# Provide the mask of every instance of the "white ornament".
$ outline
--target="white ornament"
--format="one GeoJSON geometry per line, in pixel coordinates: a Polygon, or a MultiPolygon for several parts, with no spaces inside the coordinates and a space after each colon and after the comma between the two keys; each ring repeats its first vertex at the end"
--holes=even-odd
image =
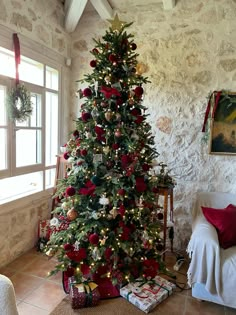
{"type": "Polygon", "coordinates": [[[77,251],[78,251],[80,246],[80,242],[78,241],[77,240],[74,244],[74,250],[77,251]]]}
{"type": "Polygon", "coordinates": [[[69,210],[71,206],[70,207],[70,203],[64,202],[63,202],[61,206],[63,210],[69,210]]]}
{"type": "Polygon", "coordinates": [[[98,213],[95,211],[93,211],[91,217],[96,220],[98,220],[100,217],[100,213],[98,213]]]}
{"type": "Polygon", "coordinates": [[[50,226],[58,226],[59,224],[59,220],[55,217],[51,219],[50,222],[50,226]]]}
{"type": "Polygon", "coordinates": [[[92,256],[95,261],[102,259],[101,258],[100,252],[98,248],[99,247],[95,247],[92,252],[92,256]]]}
{"type": "Polygon", "coordinates": [[[73,163],[74,161],[74,157],[69,157],[67,161],[69,163],[73,163]]]}
{"type": "Polygon", "coordinates": [[[102,205],[108,205],[109,203],[109,199],[106,197],[102,197],[99,199],[99,203],[102,205]]]}
{"type": "Polygon", "coordinates": [[[86,132],[86,138],[88,139],[92,138],[92,133],[90,132],[86,132]]]}

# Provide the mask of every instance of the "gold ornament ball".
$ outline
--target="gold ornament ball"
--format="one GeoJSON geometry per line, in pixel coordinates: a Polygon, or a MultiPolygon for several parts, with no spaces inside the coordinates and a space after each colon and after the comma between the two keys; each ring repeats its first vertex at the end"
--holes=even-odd
{"type": "Polygon", "coordinates": [[[71,221],[72,221],[76,219],[78,215],[76,210],[73,208],[71,208],[67,213],[67,218],[71,221]]]}
{"type": "Polygon", "coordinates": [[[107,121],[110,121],[111,120],[113,115],[111,111],[108,111],[105,113],[105,117],[107,121]]]}

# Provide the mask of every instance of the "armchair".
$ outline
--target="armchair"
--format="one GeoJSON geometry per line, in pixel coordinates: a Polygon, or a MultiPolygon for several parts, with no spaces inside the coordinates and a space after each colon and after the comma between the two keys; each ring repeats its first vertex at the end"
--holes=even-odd
{"type": "Polygon", "coordinates": [[[218,235],[215,227],[207,221],[202,212],[201,206],[222,209],[231,204],[236,205],[236,195],[227,193],[211,192],[198,192],[193,212],[192,234],[188,246],[187,251],[191,260],[188,271],[188,280],[189,284],[192,288],[192,296],[199,299],[209,301],[231,307],[236,308],[235,290],[236,276],[236,245],[226,249],[221,248],[219,244],[218,235]]]}

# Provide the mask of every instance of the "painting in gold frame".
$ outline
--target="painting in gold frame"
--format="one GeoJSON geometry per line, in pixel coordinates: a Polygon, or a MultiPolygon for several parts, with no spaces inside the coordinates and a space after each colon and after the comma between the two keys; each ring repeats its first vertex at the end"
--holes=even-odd
{"type": "MultiPolygon", "coordinates": [[[[236,155],[236,93],[231,92],[226,94],[224,91],[221,95],[215,111],[214,118],[211,122],[210,143],[210,154],[229,155],[236,155]]],[[[213,102],[215,102],[216,93],[213,96],[213,102]]]]}

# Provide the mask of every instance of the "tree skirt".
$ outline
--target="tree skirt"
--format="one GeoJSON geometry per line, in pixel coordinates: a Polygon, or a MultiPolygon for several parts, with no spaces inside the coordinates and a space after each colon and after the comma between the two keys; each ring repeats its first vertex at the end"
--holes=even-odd
{"type": "MultiPolygon", "coordinates": [[[[66,296],[50,314],[51,315],[96,315],[127,315],[144,315],[145,313],[132,304],[121,297],[117,298],[110,299],[104,300],[100,300],[99,304],[98,306],[74,310],[71,307],[69,296],[66,296]]],[[[166,300],[159,304],[155,309],[150,312],[151,315],[170,314],[168,312],[170,306],[172,310],[176,309],[176,296],[172,295],[166,300]]],[[[178,302],[182,301],[181,296],[178,302]]],[[[180,314],[174,312],[171,314],[180,314]]]]}

